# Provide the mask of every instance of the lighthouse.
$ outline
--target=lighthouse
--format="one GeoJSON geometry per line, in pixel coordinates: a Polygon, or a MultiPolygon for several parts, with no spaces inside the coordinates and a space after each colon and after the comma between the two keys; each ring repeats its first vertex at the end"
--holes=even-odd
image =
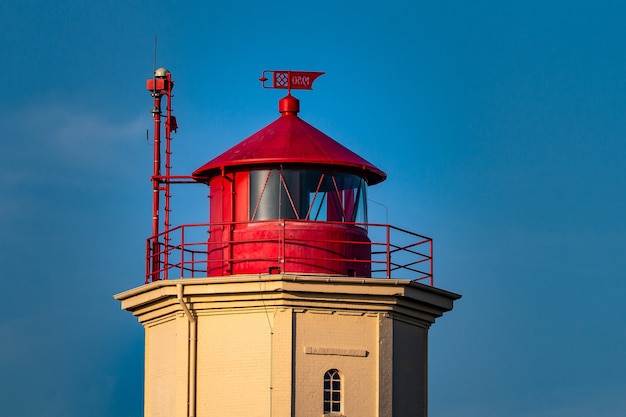
{"type": "Polygon", "coordinates": [[[153,234],[146,241],[146,273],[143,284],[115,296],[123,308],[135,315],[145,330],[145,368],[144,417],[214,417],[247,416],[288,417],[418,417],[427,416],[427,374],[428,328],[451,308],[459,295],[434,287],[431,238],[386,224],[368,222],[367,189],[385,180],[386,173],[300,118],[300,103],[291,90],[309,90],[322,72],[264,71],[260,79],[264,88],[285,89],[287,94],[278,103],[279,118],[187,175],[173,176],[170,171],[170,135],[178,126],[171,113],[172,77],[168,70],[159,69],[146,84],[154,99],[155,141],[153,183],[153,234]],[[181,183],[208,188],[209,200],[197,202],[208,210],[208,221],[170,226],[170,186],[181,183]],[[161,172],[161,122],[165,116],[165,173],[161,172]],[[167,100],[165,109],[160,108],[163,97],[167,100]]]}

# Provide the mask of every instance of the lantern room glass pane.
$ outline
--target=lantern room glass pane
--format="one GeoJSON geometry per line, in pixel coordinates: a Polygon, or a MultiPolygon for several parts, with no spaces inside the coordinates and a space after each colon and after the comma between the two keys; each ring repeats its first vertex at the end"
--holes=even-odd
{"type": "Polygon", "coordinates": [[[291,219],[367,223],[366,184],[365,180],[356,175],[312,170],[275,169],[250,171],[250,220],[291,219]]]}
{"type": "Polygon", "coordinates": [[[292,219],[298,218],[296,214],[299,204],[292,204],[293,197],[287,193],[287,189],[291,192],[297,192],[299,187],[297,186],[298,178],[297,173],[290,173],[290,175],[284,175],[284,171],[274,170],[258,170],[250,172],[250,206],[249,211],[251,220],[292,219]]]}

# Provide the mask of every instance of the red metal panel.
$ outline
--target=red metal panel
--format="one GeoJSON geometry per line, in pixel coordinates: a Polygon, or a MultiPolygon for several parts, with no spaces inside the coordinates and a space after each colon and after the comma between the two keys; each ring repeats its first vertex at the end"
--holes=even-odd
{"type": "Polygon", "coordinates": [[[371,276],[370,255],[371,249],[366,230],[358,226],[317,222],[276,222],[247,223],[236,228],[233,235],[232,274],[245,274],[268,273],[272,267],[278,267],[282,273],[316,273],[366,277],[371,276]]]}
{"type": "Polygon", "coordinates": [[[235,217],[234,221],[240,222],[249,220],[249,179],[250,175],[248,171],[236,173],[235,180],[235,217]]]}
{"type": "Polygon", "coordinates": [[[152,91],[156,90],[159,91],[166,90],[166,84],[167,80],[163,78],[158,78],[154,79],[147,79],[146,84],[146,88],[148,91],[152,91]]]}
{"type": "Polygon", "coordinates": [[[225,264],[222,260],[227,258],[225,247],[228,240],[228,233],[224,234],[224,229],[222,217],[223,210],[224,198],[228,193],[224,188],[224,177],[214,177],[210,184],[210,216],[211,222],[208,229],[208,242],[206,250],[208,266],[207,264],[208,273],[213,276],[221,276],[226,275],[225,264]]]}

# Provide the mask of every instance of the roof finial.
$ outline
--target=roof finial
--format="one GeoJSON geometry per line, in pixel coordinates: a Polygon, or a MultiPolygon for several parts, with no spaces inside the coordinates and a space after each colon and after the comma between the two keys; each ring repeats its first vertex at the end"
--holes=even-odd
{"type": "Polygon", "coordinates": [[[300,101],[294,97],[290,94],[279,100],[279,112],[283,114],[283,116],[290,115],[296,115],[300,110],[300,101]]]}

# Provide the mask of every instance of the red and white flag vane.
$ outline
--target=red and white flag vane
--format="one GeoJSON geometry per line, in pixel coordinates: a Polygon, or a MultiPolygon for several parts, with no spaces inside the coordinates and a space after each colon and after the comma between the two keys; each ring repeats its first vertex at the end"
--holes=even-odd
{"type": "Polygon", "coordinates": [[[272,70],[264,70],[260,79],[264,88],[287,89],[290,91],[292,89],[299,89],[312,90],[313,82],[325,72],[298,71],[282,70],[284,71],[272,70]]]}

